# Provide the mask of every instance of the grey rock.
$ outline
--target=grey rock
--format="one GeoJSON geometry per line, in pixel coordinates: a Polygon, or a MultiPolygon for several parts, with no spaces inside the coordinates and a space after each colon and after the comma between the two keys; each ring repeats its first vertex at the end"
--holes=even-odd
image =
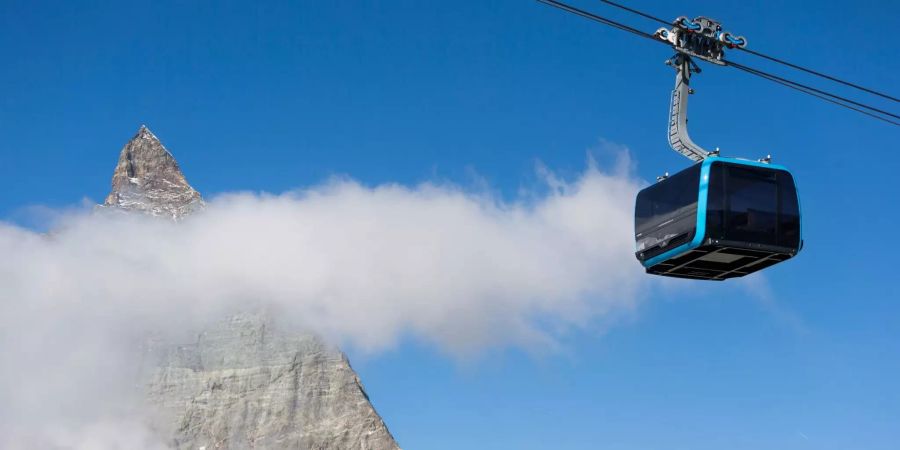
{"type": "Polygon", "coordinates": [[[312,335],[286,332],[277,328],[272,318],[263,313],[246,313],[236,315],[207,328],[191,344],[169,347],[159,358],[150,376],[147,399],[161,411],[163,420],[155,426],[170,435],[170,445],[179,449],[249,448],[264,449],[399,449],[398,445],[373,407],[358,377],[344,354],[312,335]]]}
{"type": "Polygon", "coordinates": [[[177,220],[204,206],[201,196],[186,180],[178,164],[172,155],[146,126],[141,126],[137,133],[121,150],[119,160],[112,177],[112,189],[103,206],[129,211],[135,211],[157,216],[169,217],[177,220]]]}
{"type": "MultiPolygon", "coordinates": [[[[147,402],[158,411],[151,424],[174,449],[328,449],[391,450],[400,448],[376,411],[345,354],[310,333],[278,327],[272,316],[260,309],[234,315],[196,332],[194,341],[178,344],[157,337],[146,341],[139,370],[147,402]]],[[[112,191],[103,206],[129,212],[137,212],[179,220],[204,206],[201,195],[189,185],[172,155],[146,127],[142,126],[136,135],[123,148],[112,180],[112,191]]]]}

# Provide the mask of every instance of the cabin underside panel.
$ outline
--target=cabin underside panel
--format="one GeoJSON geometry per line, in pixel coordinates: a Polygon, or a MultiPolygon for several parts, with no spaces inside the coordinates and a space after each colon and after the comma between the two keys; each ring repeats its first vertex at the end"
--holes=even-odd
{"type": "Polygon", "coordinates": [[[647,273],[665,276],[694,279],[717,280],[740,277],[750,274],[791,258],[797,251],[786,248],[746,248],[748,244],[719,242],[713,243],[707,240],[707,244],[699,247],[660,263],[646,269],[647,273]]]}

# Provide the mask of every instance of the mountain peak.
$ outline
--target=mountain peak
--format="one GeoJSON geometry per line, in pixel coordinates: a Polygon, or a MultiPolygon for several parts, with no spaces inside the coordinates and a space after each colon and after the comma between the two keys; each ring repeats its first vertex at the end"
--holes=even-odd
{"type": "Polygon", "coordinates": [[[204,205],[199,193],[189,185],[173,155],[165,148],[161,142],[145,125],[141,125],[137,133],[121,150],[119,160],[112,178],[112,190],[103,205],[130,211],[136,211],[156,216],[170,217],[177,220],[204,205]]]}
{"type": "Polygon", "coordinates": [[[142,124],[139,129],[136,136],[138,136],[145,139],[154,139],[159,140],[156,137],[149,129],[145,124],[142,124]]]}

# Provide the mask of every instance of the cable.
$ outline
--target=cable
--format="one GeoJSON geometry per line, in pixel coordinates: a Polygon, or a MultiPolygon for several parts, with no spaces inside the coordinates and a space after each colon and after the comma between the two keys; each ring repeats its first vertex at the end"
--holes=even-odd
{"type": "Polygon", "coordinates": [[[780,82],[789,84],[838,100],[882,114],[895,118],[900,119],[900,115],[895,114],[840,96],[806,85],[755,69],[732,61],[724,61],[728,65],[752,73],[762,74],[773,81],[776,80],[780,82]]]}
{"type": "Polygon", "coordinates": [[[673,22],[667,21],[662,19],[651,15],[623,5],[607,0],[599,0],[602,2],[612,6],[641,16],[646,18],[660,23],[664,25],[671,26],[673,22]]]}
{"type": "Polygon", "coordinates": [[[807,89],[807,87],[801,84],[782,79],[779,77],[741,65],[728,64],[738,69],[796,90],[848,109],[861,113],[896,126],[900,126],[900,122],[896,122],[865,110],[855,107],[816,92],[811,88],[807,89]]]}
{"type": "MultiPolygon", "coordinates": [[[[900,103],[900,99],[890,95],[846,81],[840,79],[796,64],[749,49],[741,47],[736,48],[750,54],[817,76],[887,99],[900,103]]],[[[632,13],[665,25],[672,25],[672,23],[652,15],[609,0],[598,0],[603,3],[632,13]]]]}
{"type": "Polygon", "coordinates": [[[592,20],[605,24],[624,31],[630,32],[634,34],[651,40],[660,43],[665,43],[657,38],[653,35],[640,30],[604,17],[600,16],[554,0],[537,0],[537,1],[580,16],[592,20]]]}
{"type": "Polygon", "coordinates": [[[765,59],[815,75],[835,82],[891,100],[896,102],[900,102],[900,99],[850,82],[845,81],[811,69],[808,69],[798,65],[745,48],[739,48],[740,50],[765,59]]]}
{"type": "MultiPolygon", "coordinates": [[[[746,72],[791,88],[829,102],[886,122],[900,127],[900,123],[881,116],[880,114],[900,119],[900,116],[865,104],[778,76],[731,61],[723,61],[725,64],[746,72]]],[[[669,45],[655,36],[632,27],[569,5],[555,0],[537,0],[537,1],[600,23],[652,40],[652,41],[669,45]]],[[[625,6],[608,0],[599,0],[602,2],[634,13],[650,19],[665,23],[660,19],[625,6]]]]}

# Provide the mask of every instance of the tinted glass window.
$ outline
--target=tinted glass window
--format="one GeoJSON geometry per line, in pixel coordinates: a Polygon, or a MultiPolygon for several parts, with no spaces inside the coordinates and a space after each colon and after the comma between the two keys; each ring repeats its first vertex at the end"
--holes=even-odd
{"type": "Polygon", "coordinates": [[[707,237],[718,239],[724,239],[724,226],[725,220],[724,216],[725,208],[725,192],[724,183],[726,166],[721,163],[713,163],[710,167],[707,197],[707,237]]]}
{"type": "Polygon", "coordinates": [[[730,239],[773,245],[777,244],[776,234],[778,199],[778,188],[775,172],[768,170],[759,170],[737,167],[729,167],[726,189],[728,207],[726,220],[728,224],[729,235],[730,239]]]}
{"type": "Polygon", "coordinates": [[[658,249],[681,244],[690,240],[696,227],[696,220],[700,165],[698,164],[640,192],[636,201],[635,228],[636,246],[639,257],[654,246],[658,249]]]}
{"type": "Polygon", "coordinates": [[[784,171],[764,168],[740,166],[732,164],[715,163],[711,166],[709,185],[707,215],[708,238],[721,239],[791,247],[799,247],[800,222],[799,209],[794,182],[790,174],[784,171]]]}
{"type": "Polygon", "coordinates": [[[700,164],[696,164],[690,168],[676,174],[640,192],[636,204],[635,225],[638,232],[651,228],[691,208],[696,208],[698,196],[700,164]]]}
{"type": "Polygon", "coordinates": [[[778,228],[778,244],[783,246],[794,247],[799,247],[800,239],[800,214],[797,194],[793,178],[789,173],[779,171],[778,176],[780,199],[780,214],[778,228]]]}

